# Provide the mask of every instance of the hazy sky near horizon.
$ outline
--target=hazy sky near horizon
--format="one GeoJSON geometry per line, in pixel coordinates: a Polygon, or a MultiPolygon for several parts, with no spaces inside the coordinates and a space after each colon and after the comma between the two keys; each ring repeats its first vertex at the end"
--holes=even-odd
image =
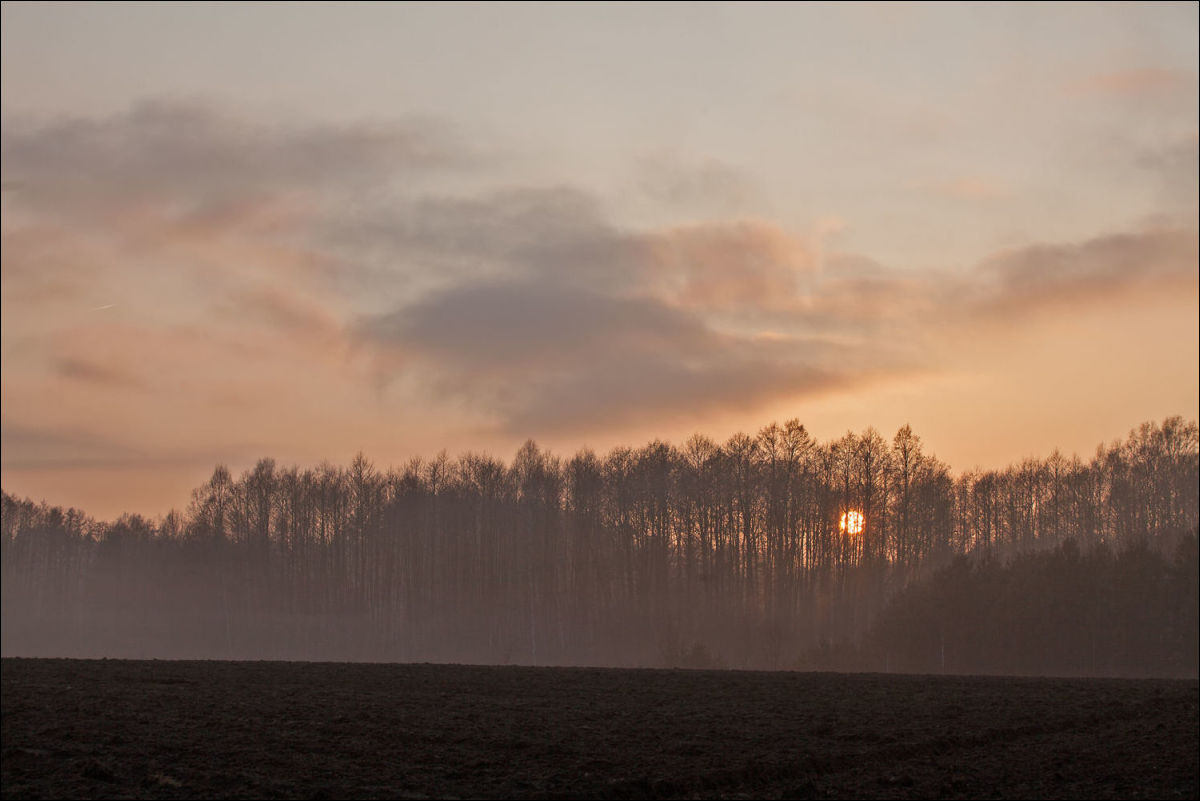
{"type": "Polygon", "coordinates": [[[237,471],[268,455],[284,463],[346,462],[360,450],[383,466],[437,453],[485,450],[508,458],[527,437],[561,453],[705,433],[717,439],[796,416],[822,441],[874,425],[887,437],[906,422],[953,468],[996,467],[1057,448],[1085,455],[1144,420],[1199,415],[1197,4],[836,4],[25,4],[2,4],[2,252],[0,260],[3,489],[106,516],[181,508],[218,461],[237,471]]]}

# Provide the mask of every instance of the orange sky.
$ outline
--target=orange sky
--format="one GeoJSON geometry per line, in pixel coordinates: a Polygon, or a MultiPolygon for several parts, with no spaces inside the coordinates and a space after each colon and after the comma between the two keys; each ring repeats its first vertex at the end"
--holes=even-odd
{"type": "Polygon", "coordinates": [[[190,8],[4,5],[1,433],[3,489],[105,516],[179,508],[219,461],[239,471],[265,455],[287,463],[345,462],[359,449],[382,465],[471,448],[508,457],[529,436],[561,453],[705,433],[716,438],[796,416],[821,440],[873,426],[888,434],[907,422],[953,468],[992,467],[1059,449],[1086,455],[1141,422],[1199,409],[1196,6],[893,7],[881,16],[848,6],[612,9],[506,6],[470,20],[462,7],[210,7],[201,19],[190,8]],[[223,35],[221,60],[193,40],[223,35]],[[81,28],[107,31],[88,43],[71,38],[81,28]],[[452,59],[447,52],[477,52],[478,63],[452,59]],[[282,19],[291,38],[266,36],[282,19]]]}

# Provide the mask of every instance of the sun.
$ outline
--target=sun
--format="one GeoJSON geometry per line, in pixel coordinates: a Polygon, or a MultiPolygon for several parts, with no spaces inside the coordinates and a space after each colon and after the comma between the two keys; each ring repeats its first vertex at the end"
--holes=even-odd
{"type": "Polygon", "coordinates": [[[856,535],[861,533],[863,529],[865,518],[861,512],[855,510],[851,510],[844,513],[841,517],[839,528],[841,532],[852,535],[856,535]]]}

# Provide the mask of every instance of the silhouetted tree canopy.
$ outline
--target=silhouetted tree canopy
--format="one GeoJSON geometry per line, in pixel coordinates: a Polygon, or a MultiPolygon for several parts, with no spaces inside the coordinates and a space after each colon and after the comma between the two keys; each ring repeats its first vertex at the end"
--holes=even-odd
{"type": "Polygon", "coordinates": [[[889,670],[1110,675],[1196,675],[1198,463],[1197,425],[1175,417],[1135,428],[1125,440],[1100,447],[1090,462],[1055,454],[1000,470],[952,475],[907,425],[888,440],[872,429],[820,444],[795,420],[716,443],[698,434],[679,447],[660,441],[599,455],[586,450],[564,460],[527,441],[509,464],[483,453],[416,461],[383,472],[360,454],[349,467],[284,468],[265,458],[236,479],[221,465],[194,493],[188,510],[151,521],[134,514],[101,524],[80,513],[3,495],[3,651],[7,655],[326,659],[755,667],[837,666],[889,670]],[[853,534],[839,524],[852,509],[864,515],[863,531],[853,534]]]}

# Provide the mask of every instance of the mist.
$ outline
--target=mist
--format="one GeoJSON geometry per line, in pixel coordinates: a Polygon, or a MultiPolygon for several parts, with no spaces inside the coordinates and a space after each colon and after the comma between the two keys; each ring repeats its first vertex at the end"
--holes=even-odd
{"type": "Polygon", "coordinates": [[[999,470],[952,473],[907,425],[888,439],[871,429],[819,443],[795,420],[717,443],[698,434],[678,446],[658,441],[601,455],[585,450],[565,459],[527,442],[510,462],[471,452],[380,470],[361,454],[349,466],[283,467],[266,458],[238,478],[219,465],[185,510],[153,520],[130,514],[101,523],[78,511],[3,495],[3,595],[0,646],[4,656],[411,662],[1122,676],[1197,676],[1197,424],[1175,417],[1141,425],[1086,460],[1057,453],[999,470]]]}

